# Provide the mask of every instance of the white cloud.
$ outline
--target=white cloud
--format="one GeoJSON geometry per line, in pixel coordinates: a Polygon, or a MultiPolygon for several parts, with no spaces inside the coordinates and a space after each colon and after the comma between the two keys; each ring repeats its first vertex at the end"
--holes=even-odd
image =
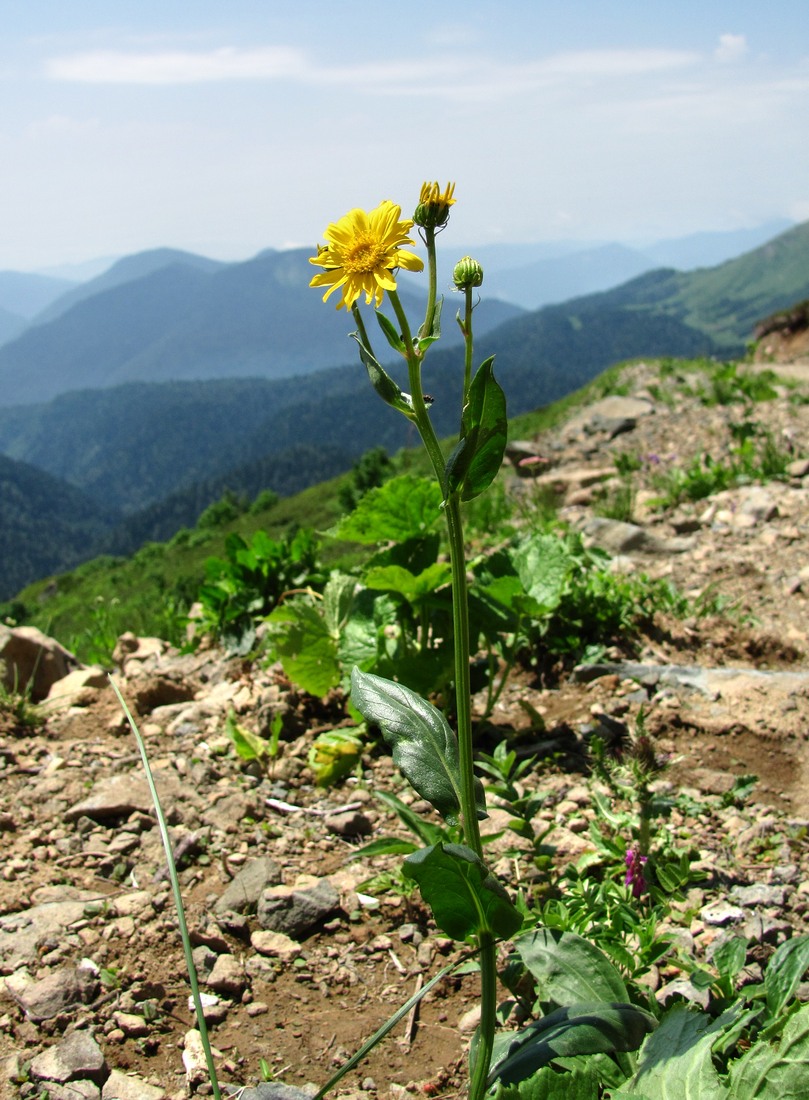
{"type": "Polygon", "coordinates": [[[46,74],[50,79],[77,82],[108,84],[146,84],[151,85],[184,84],[228,80],[269,80],[299,76],[306,67],[303,55],[298,51],[284,47],[265,47],[249,51],[224,47],[208,52],[169,51],[142,53],[115,51],[98,51],[53,58],[46,63],[46,74]]]}
{"type": "Polygon", "coordinates": [[[50,58],[45,65],[46,76],[52,80],[84,83],[162,85],[244,80],[267,81],[285,79],[319,86],[376,86],[381,93],[440,95],[453,98],[481,98],[519,93],[536,88],[573,84],[596,79],[614,79],[658,73],[692,66],[700,60],[697,53],[661,49],[569,51],[516,64],[499,61],[479,54],[446,53],[412,61],[359,63],[334,66],[323,64],[293,48],[278,46],[248,50],[226,47],[208,51],[136,51],[110,50],[86,52],[50,58]]]}
{"type": "Polygon", "coordinates": [[[714,52],[714,59],[721,63],[733,63],[741,60],[748,52],[746,36],[737,34],[728,33],[720,35],[719,43],[714,52]]]}

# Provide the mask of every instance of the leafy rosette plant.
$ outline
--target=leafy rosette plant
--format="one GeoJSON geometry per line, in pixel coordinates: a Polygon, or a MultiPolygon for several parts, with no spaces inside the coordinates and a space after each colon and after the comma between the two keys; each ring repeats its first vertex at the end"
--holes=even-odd
{"type": "MultiPolygon", "coordinates": [[[[474,370],[473,319],[475,293],[484,280],[481,265],[468,255],[456,263],[452,279],[464,302],[456,317],[464,339],[462,401],[457,442],[446,459],[429,417],[430,398],[423,392],[422,366],[431,346],[440,338],[442,301],[437,294],[436,234],[445,228],[455,201],[453,184],[425,183],[412,220],[401,219],[401,207],[387,200],[369,213],[355,208],[324,231],[327,242],[309,262],[323,269],[309,285],[325,289],[324,302],[339,290],[338,307],[352,310],[360,358],[379,397],[416,426],[430,459],[448,535],[451,580],[456,730],[452,729],[443,712],[403,683],[354,668],[351,675],[351,703],[367,722],[379,728],[392,749],[394,761],[422,799],[427,799],[460,836],[460,843],[440,840],[405,857],[403,874],[417,883],[438,925],[450,938],[472,945],[478,957],[481,977],[481,1022],[472,1048],[469,1096],[477,1100],[496,1082],[532,1075],[557,1049],[542,1028],[507,1037],[506,1051],[519,1042],[520,1057],[500,1054],[510,1073],[492,1072],[496,1017],[496,942],[513,937],[522,927],[522,917],[504,887],[484,862],[479,820],[486,816],[484,789],[474,773],[470,676],[470,635],[465,552],[461,506],[486,491],[500,470],[507,440],[506,400],[489,358],[474,370]],[[411,250],[413,225],[418,226],[427,256],[428,295],[424,318],[417,330],[410,324],[397,292],[396,272],[401,268],[415,273],[425,266],[411,250]],[[409,390],[405,391],[383,367],[359,310],[361,295],[372,305],[383,340],[406,364],[409,390]],[[386,294],[392,307],[395,323],[379,310],[386,294]]],[[[570,1034],[564,1052],[634,1049],[652,1024],[634,1012],[599,1003],[580,1005],[551,1022],[555,1038],[570,1034]],[[576,1039],[586,1033],[589,1046],[576,1039]]]]}

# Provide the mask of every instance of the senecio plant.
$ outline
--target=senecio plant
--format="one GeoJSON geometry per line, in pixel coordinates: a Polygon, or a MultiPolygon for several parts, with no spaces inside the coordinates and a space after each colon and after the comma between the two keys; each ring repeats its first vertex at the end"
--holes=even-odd
{"type": "MultiPolygon", "coordinates": [[[[452,583],[455,732],[442,712],[402,683],[352,669],[351,703],[367,722],[380,728],[396,763],[415,790],[441,814],[460,842],[440,841],[406,857],[402,872],[417,883],[439,927],[453,939],[468,943],[478,956],[481,980],[481,1018],[471,1053],[469,1097],[478,1100],[497,1082],[531,1075],[538,1062],[523,1058],[523,1073],[499,1071],[512,1060],[513,1046],[496,1055],[496,944],[514,936],[523,925],[522,915],[484,861],[479,822],[486,817],[484,790],[474,773],[470,678],[470,641],[462,505],[487,490],[500,468],[507,440],[506,400],[493,372],[493,357],[486,360],[474,371],[473,320],[476,292],[484,280],[481,265],[467,255],[454,266],[453,283],[464,299],[456,318],[464,339],[462,402],[457,443],[445,459],[429,416],[430,397],[423,392],[422,369],[427,352],[439,338],[443,299],[437,295],[436,235],[446,227],[454,201],[454,184],[425,183],[411,221],[401,219],[401,207],[387,200],[370,212],[355,208],[324,231],[327,241],[309,261],[323,270],[312,278],[310,286],[325,289],[324,302],[338,292],[337,308],[351,310],[357,329],[353,336],[373,387],[385,403],[416,425],[440,488],[448,538],[452,583]],[[397,291],[397,270],[422,271],[425,263],[406,247],[415,244],[410,234],[415,224],[426,247],[428,290],[424,320],[415,330],[405,313],[397,291]],[[364,293],[366,306],[373,304],[382,339],[406,362],[409,391],[403,390],[381,365],[360,311],[359,300],[364,293]],[[397,324],[379,310],[387,294],[397,324]]],[[[646,1029],[635,1027],[635,1046],[646,1029]]],[[[621,1049],[633,1049],[630,1039],[621,1049]]]]}
{"type": "Polygon", "coordinates": [[[420,796],[428,800],[450,825],[459,825],[463,843],[431,845],[406,858],[403,872],[416,881],[439,926],[454,939],[475,941],[479,954],[482,987],[480,1028],[471,1073],[470,1096],[476,1100],[485,1093],[495,1031],[496,989],[496,937],[511,937],[523,923],[506,892],[483,862],[479,819],[486,816],[483,788],[474,775],[469,657],[470,645],[465,556],[461,504],[484,492],[500,469],[507,438],[506,401],[488,358],[473,375],[473,294],[484,278],[481,266],[468,256],[456,264],[452,280],[466,301],[458,319],[465,341],[463,402],[458,443],[446,461],[429,416],[430,398],[423,393],[422,367],[430,346],[439,339],[442,301],[437,294],[436,235],[447,225],[454,200],[454,185],[425,184],[412,220],[401,220],[401,207],[387,200],[369,213],[356,208],[325,230],[327,242],[309,262],[325,269],[311,280],[312,287],[327,287],[324,301],[339,290],[338,307],[352,310],[360,356],[378,396],[417,427],[441,490],[451,561],[454,640],[454,673],[457,737],[440,711],[402,684],[353,669],[351,701],[366,721],[379,727],[392,747],[394,761],[420,796]],[[428,296],[423,324],[414,332],[400,302],[395,275],[397,270],[422,271],[425,263],[404,247],[415,243],[408,233],[417,225],[427,250],[428,296]],[[383,338],[406,362],[410,392],[405,392],[383,368],[374,350],[357,302],[364,292],[366,305],[373,303],[383,338]],[[398,322],[396,327],[379,309],[386,293],[398,322]]]}

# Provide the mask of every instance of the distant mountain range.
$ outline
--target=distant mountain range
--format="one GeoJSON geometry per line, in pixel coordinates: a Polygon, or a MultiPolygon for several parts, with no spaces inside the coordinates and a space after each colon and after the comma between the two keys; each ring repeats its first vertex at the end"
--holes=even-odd
{"type": "MultiPolygon", "coordinates": [[[[352,323],[308,289],[308,250],[263,254],[245,264],[223,265],[162,251],[122,261],[132,278],[122,280],[115,266],[98,279],[67,291],[72,303],[61,313],[55,300],[47,306],[53,319],[34,326],[0,350],[0,450],[17,464],[22,483],[31,484],[29,467],[50,473],[51,506],[44,490],[31,491],[31,521],[20,519],[26,492],[12,493],[15,466],[7,466],[0,504],[0,530],[27,540],[43,515],[57,515],[76,489],[83,495],[75,513],[93,522],[96,535],[82,539],[85,557],[103,551],[129,553],[145,539],[167,539],[178,527],[192,525],[203,508],[227,488],[253,496],[264,486],[286,494],[345,470],[364,450],[381,443],[390,450],[415,442],[409,422],[379,404],[346,334],[352,323]],[[221,376],[191,380],[203,369],[221,376]],[[51,393],[51,398],[34,403],[35,394],[51,393]]],[[[496,353],[496,372],[507,394],[510,416],[561,398],[616,361],[644,356],[733,356],[743,350],[757,319],[809,296],[809,221],[733,260],[688,274],[667,269],[646,273],[612,289],[529,312],[486,298],[477,311],[476,359],[496,353]]],[[[439,435],[455,434],[459,378],[455,302],[447,297],[442,339],[425,363],[425,387],[436,397],[431,414],[439,435]]],[[[422,302],[409,285],[402,292],[410,310],[422,302]]],[[[388,349],[369,321],[377,352],[388,349]]],[[[72,543],[64,536],[67,561],[72,543]]]]}

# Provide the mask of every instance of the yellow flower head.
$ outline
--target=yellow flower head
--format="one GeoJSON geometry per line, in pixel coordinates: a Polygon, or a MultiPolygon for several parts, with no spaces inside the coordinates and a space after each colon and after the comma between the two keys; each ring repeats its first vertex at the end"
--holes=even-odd
{"type": "Polygon", "coordinates": [[[324,235],[329,244],[318,246],[318,255],[310,258],[308,262],[326,269],[312,278],[309,285],[313,287],[329,287],[323,297],[324,302],[337,289],[342,288],[342,296],[336,308],[351,308],[362,293],[366,293],[366,305],[373,300],[377,309],[381,306],[385,290],[394,291],[397,285],[392,273],[398,266],[411,271],[422,271],[424,261],[399,246],[415,244],[407,235],[414,222],[400,220],[401,207],[386,199],[370,213],[356,208],[335,223],[328,225],[324,235]]]}
{"type": "Polygon", "coordinates": [[[449,218],[450,207],[455,203],[454,195],[455,183],[448,183],[442,192],[440,186],[437,182],[425,182],[422,186],[419,203],[414,214],[414,221],[422,227],[435,229],[445,226],[449,218]]]}

